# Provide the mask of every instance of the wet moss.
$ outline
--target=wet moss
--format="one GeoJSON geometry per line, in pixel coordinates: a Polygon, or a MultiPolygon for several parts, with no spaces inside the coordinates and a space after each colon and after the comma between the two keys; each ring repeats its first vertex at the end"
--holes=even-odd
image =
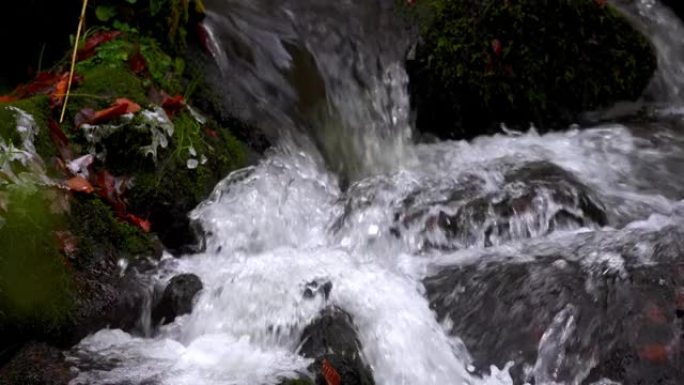
{"type": "Polygon", "coordinates": [[[2,213],[5,222],[0,227],[0,312],[0,329],[20,326],[25,330],[40,330],[45,333],[56,329],[68,318],[72,303],[72,284],[70,270],[67,262],[59,251],[55,235],[55,231],[63,227],[63,217],[52,212],[49,201],[42,190],[14,187],[5,190],[2,198],[12,210],[2,213]]]}
{"type": "Polygon", "coordinates": [[[15,107],[27,113],[33,117],[39,130],[34,142],[37,153],[45,159],[49,159],[56,155],[57,151],[50,138],[48,128],[49,110],[49,98],[45,95],[40,95],[29,98],[9,103],[0,104],[0,136],[7,140],[11,140],[16,145],[20,144],[21,139],[16,130],[17,117],[16,112],[7,107],[15,107]]]}
{"type": "Polygon", "coordinates": [[[75,89],[67,109],[68,116],[73,118],[82,108],[92,108],[96,110],[107,107],[117,98],[127,98],[139,104],[144,105],[148,103],[147,93],[142,80],[126,68],[107,65],[98,65],[79,73],[83,80],[81,84],[75,89]]]}
{"type": "Polygon", "coordinates": [[[139,229],[116,218],[108,205],[96,198],[88,196],[78,196],[72,201],[71,214],[68,219],[68,227],[78,240],[78,249],[76,261],[80,268],[86,268],[97,264],[103,261],[115,261],[120,258],[132,260],[142,257],[154,256],[159,254],[159,247],[153,236],[145,233],[139,229]]]}
{"type": "Polygon", "coordinates": [[[507,2],[492,0],[428,0],[417,4],[414,14],[422,28],[422,43],[417,46],[415,58],[407,64],[411,79],[411,94],[417,113],[417,125],[420,130],[433,132],[444,137],[465,138],[496,131],[501,122],[526,130],[532,122],[540,129],[559,128],[576,121],[581,112],[607,107],[620,100],[638,99],[657,66],[651,44],[610,6],[584,0],[567,0],[552,2],[521,1],[507,2]]]}

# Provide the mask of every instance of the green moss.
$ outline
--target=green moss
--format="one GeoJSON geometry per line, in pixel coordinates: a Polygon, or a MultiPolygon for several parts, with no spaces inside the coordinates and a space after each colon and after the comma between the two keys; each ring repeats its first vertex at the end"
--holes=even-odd
{"type": "Polygon", "coordinates": [[[49,98],[45,95],[39,95],[30,98],[4,104],[0,104],[0,136],[11,141],[17,145],[21,139],[16,130],[16,112],[6,107],[15,107],[27,113],[33,117],[38,127],[39,131],[34,143],[37,153],[45,159],[48,159],[56,155],[57,151],[50,137],[48,129],[49,110],[49,98]]]}
{"type": "Polygon", "coordinates": [[[55,329],[67,318],[72,305],[71,296],[71,276],[65,260],[58,249],[54,231],[62,228],[62,218],[50,211],[50,201],[45,198],[44,191],[14,187],[6,190],[2,199],[6,199],[11,209],[3,215],[6,222],[0,228],[0,305],[0,329],[5,322],[14,323],[47,331],[55,329]]]}
{"type": "Polygon", "coordinates": [[[81,85],[75,89],[70,101],[67,111],[69,116],[74,117],[82,108],[88,108],[99,109],[107,107],[117,98],[127,98],[141,105],[146,105],[148,101],[146,90],[141,79],[137,77],[126,68],[106,65],[99,65],[79,73],[82,77],[83,81],[81,85]]]}
{"type": "Polygon", "coordinates": [[[141,257],[147,257],[156,255],[158,251],[157,244],[152,236],[143,232],[139,229],[115,218],[110,207],[97,198],[80,196],[74,198],[71,209],[71,214],[68,219],[68,224],[71,231],[79,240],[79,248],[77,260],[79,267],[86,268],[103,260],[115,260],[119,258],[135,259],[141,257]]]}
{"type": "Polygon", "coordinates": [[[449,137],[468,137],[496,130],[500,122],[526,129],[532,122],[542,129],[569,124],[582,112],[609,106],[617,101],[638,99],[653,74],[656,64],[652,48],[646,39],[636,31],[610,6],[599,6],[595,2],[583,0],[568,0],[540,3],[532,0],[509,2],[490,0],[427,0],[419,3],[414,13],[422,25],[423,43],[417,47],[415,60],[408,63],[412,97],[418,111],[417,124],[419,128],[449,137]]]}

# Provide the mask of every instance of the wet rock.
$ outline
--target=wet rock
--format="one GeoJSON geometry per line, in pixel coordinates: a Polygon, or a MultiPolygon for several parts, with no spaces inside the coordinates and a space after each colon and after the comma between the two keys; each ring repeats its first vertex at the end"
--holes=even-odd
{"type": "Polygon", "coordinates": [[[75,377],[60,350],[44,343],[30,342],[20,349],[11,361],[5,365],[0,370],[0,384],[33,385],[63,385],[68,384],[71,379],[75,377]]]}
{"type": "Polygon", "coordinates": [[[475,246],[488,247],[514,240],[544,235],[556,230],[569,230],[584,227],[598,228],[607,224],[608,220],[604,206],[594,193],[571,173],[552,163],[539,161],[526,164],[522,167],[505,173],[501,187],[496,193],[487,192],[477,183],[470,183],[461,188],[454,188],[446,200],[433,201],[416,199],[410,196],[404,202],[404,208],[397,215],[395,229],[398,235],[404,232],[415,235],[422,248],[459,249],[475,246]]]}
{"type": "Polygon", "coordinates": [[[300,354],[315,361],[309,369],[316,375],[316,385],[327,385],[322,371],[326,361],[340,375],[342,384],[349,385],[370,385],[374,383],[370,369],[362,360],[361,348],[351,316],[339,308],[329,307],[310,325],[306,327],[303,333],[300,354]]]}
{"type": "Polygon", "coordinates": [[[191,313],[195,296],[202,290],[203,285],[199,277],[193,274],[182,274],[172,278],[164,291],[161,299],[152,311],[152,321],[155,326],[160,323],[167,324],[173,322],[176,317],[191,313]]]}
{"type": "MultiPolygon", "coordinates": [[[[558,247],[570,250],[566,256],[549,243],[519,251],[524,255],[515,259],[487,256],[481,257],[482,262],[447,268],[424,281],[431,306],[453,335],[460,337],[472,355],[475,367],[485,372],[491,363],[501,367],[509,361],[516,363],[511,370],[517,384],[527,381],[567,383],[588,383],[605,377],[627,384],[674,384],[684,373],[677,357],[681,348],[681,330],[676,316],[677,294],[684,283],[684,261],[679,257],[672,258],[667,250],[650,265],[639,262],[646,257],[635,250],[648,245],[657,251],[660,243],[645,237],[613,247],[606,239],[573,238],[575,243],[583,242],[583,246],[572,249],[564,244],[558,247]],[[593,262],[598,247],[607,259],[593,262]],[[524,258],[525,252],[533,252],[534,258],[524,258]]],[[[663,234],[664,242],[670,237],[663,234]]]]}
{"type": "Polygon", "coordinates": [[[684,20],[684,3],[678,0],[662,0],[662,3],[671,9],[680,19],[684,20]]]}
{"type": "Polygon", "coordinates": [[[331,281],[327,281],[320,283],[317,281],[313,281],[306,284],[303,294],[304,298],[310,299],[320,295],[326,300],[328,299],[333,286],[331,281]]]}
{"type": "Polygon", "coordinates": [[[578,121],[582,112],[610,106],[622,100],[638,100],[658,65],[650,42],[632,27],[611,5],[583,0],[538,3],[534,1],[501,2],[496,0],[437,0],[415,4],[410,9],[421,28],[421,39],[407,65],[410,81],[411,100],[416,111],[416,125],[419,131],[433,132],[443,138],[467,139],[499,131],[501,122],[527,131],[531,123],[542,130],[565,129],[567,125],[578,121]]]}

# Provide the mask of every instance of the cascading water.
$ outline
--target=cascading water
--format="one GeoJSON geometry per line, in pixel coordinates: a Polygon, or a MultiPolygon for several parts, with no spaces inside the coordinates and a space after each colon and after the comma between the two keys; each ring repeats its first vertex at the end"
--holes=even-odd
{"type": "MultiPolygon", "coordinates": [[[[85,339],[69,354],[80,375],[71,384],[277,384],[305,373],[311,361],[297,354],[301,333],[328,305],[348,311],[357,329],[364,361],[370,365],[375,382],[382,385],[477,384],[513,384],[513,376],[543,384],[610,384],[610,369],[592,379],[590,372],[625,341],[641,346],[626,329],[641,321],[624,292],[648,301],[651,285],[638,292],[627,283],[639,281],[641,272],[676,260],[684,248],[681,226],[684,220],[684,136],[677,131],[678,117],[659,123],[626,126],[617,124],[540,136],[535,133],[481,137],[473,141],[410,145],[405,74],[399,63],[403,47],[390,47],[391,37],[382,35],[382,2],[313,2],[214,0],[208,26],[219,65],[240,90],[233,99],[255,106],[247,115],[269,110],[270,125],[280,122],[289,133],[258,165],[230,174],[191,216],[207,234],[205,252],[162,261],[155,279],[162,283],[178,273],[195,273],[205,284],[190,315],[181,316],[149,337],[133,335],[117,330],[103,330],[85,339]],[[310,100],[312,105],[324,102],[326,119],[300,105],[307,95],[289,75],[296,71],[296,55],[310,56],[323,92],[310,100]],[[310,282],[330,282],[330,296],[304,296],[310,282]],[[355,13],[358,24],[344,34],[335,19],[355,13]],[[333,170],[345,172],[350,186],[342,186],[333,170]],[[315,124],[338,124],[334,127],[311,134],[315,124]],[[308,132],[319,152],[300,138],[308,132]],[[336,166],[350,157],[360,162],[336,166]],[[342,134],[327,143],[331,131],[342,134]]],[[[673,355],[678,342],[675,330],[665,336],[673,355]]],[[[669,288],[663,274],[659,288],[669,288]]]]}

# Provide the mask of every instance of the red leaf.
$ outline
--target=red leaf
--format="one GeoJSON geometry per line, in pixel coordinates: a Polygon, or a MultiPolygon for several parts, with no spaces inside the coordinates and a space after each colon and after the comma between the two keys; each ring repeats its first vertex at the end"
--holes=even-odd
{"type": "Polygon", "coordinates": [[[48,125],[51,138],[53,142],[57,147],[61,158],[65,161],[70,161],[73,157],[68,138],[59,125],[55,120],[49,118],[48,125]]]}
{"type": "Polygon", "coordinates": [[[93,56],[97,47],[120,36],[123,33],[120,31],[105,31],[94,34],[86,40],[82,48],[78,52],[78,59],[79,61],[87,59],[93,56]]]}
{"type": "Polygon", "coordinates": [[[219,135],[217,131],[208,128],[204,128],[205,133],[210,137],[216,139],[220,138],[219,137],[219,135]]]}
{"type": "Polygon", "coordinates": [[[68,180],[66,183],[68,187],[71,191],[77,192],[88,193],[92,193],[94,190],[93,186],[86,180],[83,177],[77,176],[68,180]]]}
{"type": "Polygon", "coordinates": [[[61,106],[63,102],[66,95],[68,85],[68,81],[69,77],[68,73],[65,73],[56,84],[53,91],[50,95],[50,108],[56,108],[61,106]]]}
{"type": "Polygon", "coordinates": [[[116,118],[129,113],[134,113],[140,111],[141,107],[136,103],[128,99],[120,98],[115,101],[110,107],[102,110],[96,111],[87,108],[80,111],[75,118],[75,123],[78,128],[84,124],[99,124],[116,118]]]}
{"type": "Polygon", "coordinates": [[[127,214],[125,218],[126,219],[131,223],[143,230],[144,232],[149,233],[151,229],[151,224],[148,220],[144,220],[132,214],[127,214]]]}
{"type": "Polygon", "coordinates": [[[123,191],[117,188],[118,183],[115,177],[105,170],[103,170],[96,176],[96,184],[99,188],[99,195],[108,202],[109,202],[116,214],[120,217],[125,217],[126,213],[126,206],[120,196],[123,191]]]}
{"type": "Polygon", "coordinates": [[[5,96],[0,96],[0,103],[9,103],[17,100],[18,99],[12,96],[7,95],[5,96]]]}
{"type": "Polygon", "coordinates": [[[146,61],[143,55],[138,51],[129,60],[129,66],[132,72],[139,75],[146,71],[147,67],[146,61]]]}
{"type": "Polygon", "coordinates": [[[498,57],[501,56],[501,55],[503,51],[503,47],[501,41],[497,39],[493,39],[491,43],[492,51],[494,54],[494,55],[498,57]]]}
{"type": "Polygon", "coordinates": [[[341,385],[341,377],[334,367],[330,363],[327,359],[324,359],[322,364],[321,371],[323,375],[327,385],[341,385]]]}
{"type": "Polygon", "coordinates": [[[163,99],[161,105],[169,117],[173,117],[177,112],[185,106],[184,96],[178,95],[172,97],[165,93],[162,93],[163,99]]]}

